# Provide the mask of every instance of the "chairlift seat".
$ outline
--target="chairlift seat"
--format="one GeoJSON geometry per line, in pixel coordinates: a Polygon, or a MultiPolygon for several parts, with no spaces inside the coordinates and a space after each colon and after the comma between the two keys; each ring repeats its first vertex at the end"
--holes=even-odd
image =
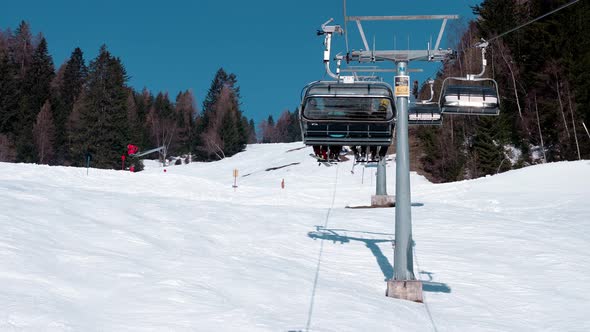
{"type": "Polygon", "coordinates": [[[440,107],[437,102],[419,102],[412,103],[408,112],[408,125],[441,125],[443,120],[440,107]]]}
{"type": "Polygon", "coordinates": [[[499,115],[499,101],[497,89],[491,87],[485,86],[459,85],[453,85],[447,87],[443,92],[440,105],[443,114],[474,115],[499,115]]]}
{"type": "Polygon", "coordinates": [[[364,82],[346,83],[330,81],[319,81],[311,83],[304,88],[301,105],[299,109],[300,123],[304,145],[390,145],[393,140],[393,130],[395,115],[392,88],[385,82],[364,82]]]}

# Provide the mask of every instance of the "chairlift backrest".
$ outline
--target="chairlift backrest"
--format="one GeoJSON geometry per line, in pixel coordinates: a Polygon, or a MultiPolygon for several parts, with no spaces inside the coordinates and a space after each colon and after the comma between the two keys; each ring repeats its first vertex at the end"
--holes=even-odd
{"type": "Polygon", "coordinates": [[[469,80],[464,78],[449,77],[444,80],[442,90],[440,101],[440,107],[443,114],[478,115],[499,115],[500,107],[500,102],[497,84],[494,79],[482,78],[473,79],[469,80]],[[469,84],[458,84],[450,85],[449,81],[458,81],[469,82],[469,84]]]}
{"type": "Polygon", "coordinates": [[[424,102],[418,101],[411,104],[408,113],[408,125],[441,125],[443,120],[440,107],[437,102],[424,102]]]}
{"type": "Polygon", "coordinates": [[[441,88],[442,92],[439,101],[440,107],[443,114],[480,115],[499,115],[500,109],[500,99],[497,82],[490,78],[483,78],[485,71],[487,62],[485,56],[486,48],[489,44],[485,40],[475,46],[481,49],[482,63],[482,71],[478,74],[469,74],[465,77],[449,77],[444,80],[441,88]],[[451,86],[450,81],[458,81],[451,86]]]}
{"type": "Polygon", "coordinates": [[[383,82],[359,82],[351,83],[329,82],[318,81],[311,84],[305,90],[305,94],[302,101],[302,118],[307,120],[320,121],[324,120],[328,121],[377,122],[393,122],[395,115],[395,105],[393,99],[393,93],[391,87],[387,84],[383,82]]]}
{"type": "Polygon", "coordinates": [[[300,123],[304,144],[309,145],[371,145],[386,146],[392,143],[393,137],[393,126],[395,118],[395,106],[392,88],[385,82],[361,82],[347,83],[332,81],[317,81],[307,85],[302,92],[302,101],[299,109],[300,123]]]}

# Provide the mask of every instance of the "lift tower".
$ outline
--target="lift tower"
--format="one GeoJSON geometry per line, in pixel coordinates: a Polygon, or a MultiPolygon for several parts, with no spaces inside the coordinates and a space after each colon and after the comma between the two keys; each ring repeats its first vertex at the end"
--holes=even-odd
{"type": "Polygon", "coordinates": [[[426,61],[431,62],[448,60],[455,57],[456,51],[448,49],[444,50],[439,48],[445,27],[449,19],[457,19],[458,15],[423,15],[419,16],[345,16],[345,22],[355,21],[357,25],[366,48],[360,51],[353,51],[347,54],[347,60],[362,63],[389,61],[396,63],[397,73],[394,79],[395,84],[394,89],[397,113],[396,120],[396,188],[394,269],[393,279],[388,281],[386,296],[422,302],[422,284],[417,280],[413,270],[413,249],[411,215],[410,177],[409,158],[408,127],[408,117],[410,90],[410,82],[408,64],[413,61],[426,61]],[[361,23],[363,21],[399,21],[402,20],[443,20],[434,48],[429,44],[426,50],[369,50],[361,23]]]}

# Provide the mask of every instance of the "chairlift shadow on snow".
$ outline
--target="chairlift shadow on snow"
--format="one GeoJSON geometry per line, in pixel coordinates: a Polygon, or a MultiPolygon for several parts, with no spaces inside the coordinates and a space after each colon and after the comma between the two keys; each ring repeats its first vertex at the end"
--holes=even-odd
{"type": "Polygon", "coordinates": [[[420,271],[419,274],[423,275],[427,275],[429,279],[428,281],[422,280],[422,285],[423,291],[430,292],[450,293],[451,292],[451,288],[447,285],[443,283],[435,282],[431,281],[433,280],[432,274],[433,276],[434,273],[426,271],[420,271]]]}
{"type": "MultiPolygon", "coordinates": [[[[341,235],[337,232],[349,232],[378,235],[385,235],[393,237],[393,234],[379,233],[359,231],[355,231],[343,229],[329,229],[322,226],[316,226],[316,230],[308,233],[308,237],[313,239],[328,240],[335,243],[340,241],[340,244],[349,243],[352,241],[362,242],[371,252],[375,258],[379,266],[384,277],[384,282],[393,278],[393,267],[386,256],[383,253],[379,247],[378,243],[390,242],[394,246],[394,240],[390,238],[364,238],[345,235],[341,235]]],[[[451,289],[447,284],[432,281],[433,272],[420,271],[420,274],[426,274],[430,280],[426,281],[422,281],[424,291],[429,292],[451,293],[451,289]]]]}
{"type": "Polygon", "coordinates": [[[364,243],[366,247],[370,249],[372,254],[374,255],[381,270],[386,280],[390,279],[393,275],[393,268],[392,266],[377,244],[385,242],[393,243],[395,241],[391,239],[371,239],[347,236],[341,235],[336,232],[336,230],[324,228],[321,226],[316,226],[316,231],[310,232],[309,231],[308,236],[313,239],[329,240],[335,243],[340,242],[341,244],[348,243],[352,241],[358,241],[364,243]]]}

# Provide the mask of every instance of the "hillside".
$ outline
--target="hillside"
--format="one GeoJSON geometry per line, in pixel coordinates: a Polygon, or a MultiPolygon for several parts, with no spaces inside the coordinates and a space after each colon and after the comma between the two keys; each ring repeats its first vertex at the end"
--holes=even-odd
{"type": "MultiPolygon", "coordinates": [[[[367,205],[375,189],[374,168],[356,167],[352,175],[350,161],[331,167],[319,166],[309,155],[311,148],[298,149],[302,143],[249,145],[247,151],[218,162],[162,167],[148,162],[144,173],[91,169],[43,166],[28,164],[0,163],[0,302],[0,331],[300,331],[399,331],[590,331],[587,309],[590,305],[590,203],[590,161],[564,162],[539,165],[474,180],[434,185],[419,175],[411,173],[416,273],[425,283],[425,305],[385,297],[386,280],[392,273],[394,209],[348,209],[344,206],[367,205]],[[238,188],[233,190],[232,169],[239,169],[238,188]],[[265,169],[292,164],[269,172],[265,169]]],[[[388,193],[395,193],[394,163],[388,165],[388,193]]]]}

